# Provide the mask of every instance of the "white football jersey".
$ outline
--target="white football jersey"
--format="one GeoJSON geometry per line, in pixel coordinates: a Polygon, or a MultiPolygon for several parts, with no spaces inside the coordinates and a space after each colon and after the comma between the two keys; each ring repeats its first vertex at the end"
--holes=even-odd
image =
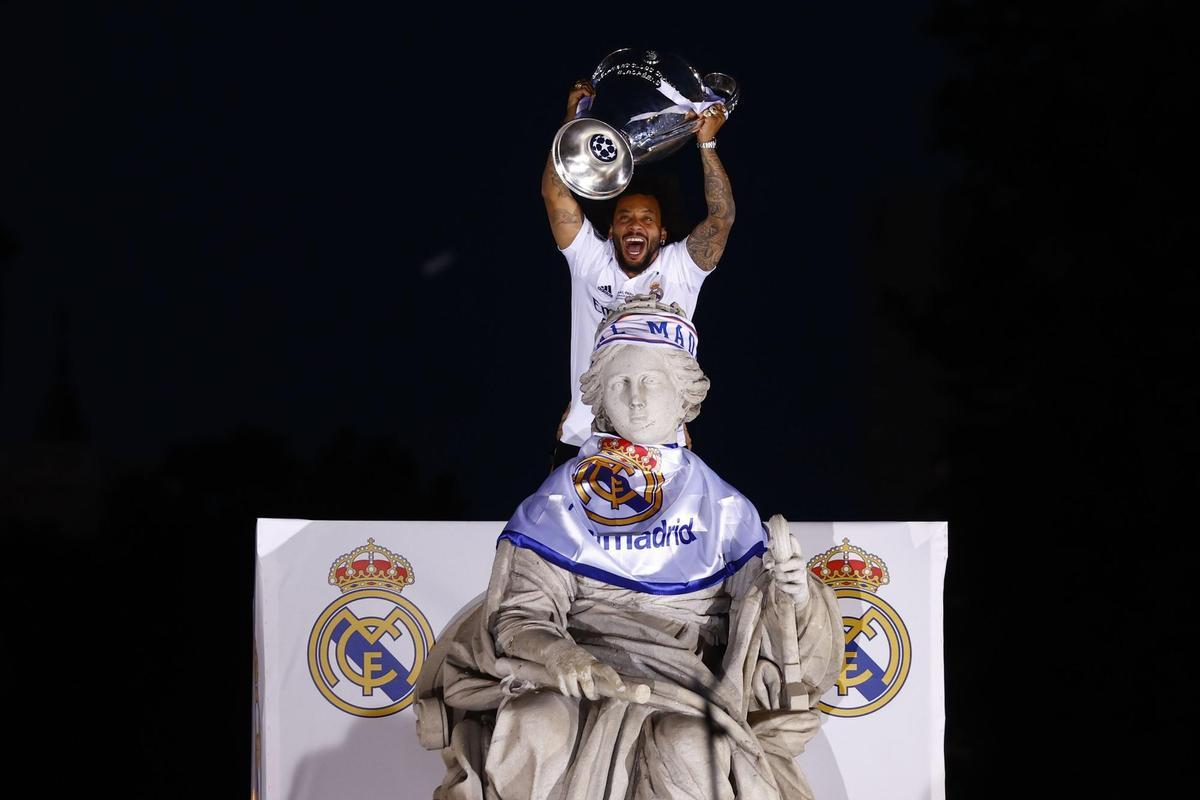
{"type": "Polygon", "coordinates": [[[571,356],[570,360],[571,408],[563,424],[562,442],[579,446],[591,436],[592,410],[582,402],[579,379],[589,366],[597,329],[608,311],[629,297],[640,294],[655,294],[665,303],[677,303],[690,320],[693,313],[701,285],[709,273],[700,268],[691,258],[684,240],[661,247],[654,260],[646,270],[632,278],[627,277],[618,264],[612,242],[598,237],[586,215],[580,230],[571,244],[561,251],[567,261],[571,276],[571,356]]]}

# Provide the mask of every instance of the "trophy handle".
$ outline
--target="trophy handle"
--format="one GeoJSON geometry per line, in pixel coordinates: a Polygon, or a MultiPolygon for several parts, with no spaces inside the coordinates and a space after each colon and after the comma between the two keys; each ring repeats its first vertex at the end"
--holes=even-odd
{"type": "Polygon", "coordinates": [[[740,87],[737,81],[730,76],[723,73],[714,72],[706,75],[703,80],[705,86],[721,97],[726,110],[726,116],[731,115],[737,104],[740,97],[740,87]]]}
{"type": "MultiPolygon", "coordinates": [[[[698,119],[685,120],[670,128],[658,132],[643,140],[633,140],[633,144],[645,153],[637,161],[649,161],[660,156],[655,151],[668,145],[675,145],[679,140],[697,132],[703,123],[698,119]]],[[[705,76],[703,80],[704,87],[711,92],[710,100],[714,94],[725,107],[726,119],[731,115],[738,102],[740,95],[740,88],[738,82],[727,74],[714,72],[705,76]]],[[[668,148],[666,152],[671,152],[673,148],[668,148]]]]}

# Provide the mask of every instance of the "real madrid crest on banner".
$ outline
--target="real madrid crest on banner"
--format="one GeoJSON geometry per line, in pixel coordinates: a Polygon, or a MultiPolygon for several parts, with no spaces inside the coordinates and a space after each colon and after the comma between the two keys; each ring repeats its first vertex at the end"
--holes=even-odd
{"type": "Polygon", "coordinates": [[[883,560],[851,544],[844,538],[841,544],[810,560],[807,566],[815,576],[834,589],[842,612],[845,635],[845,652],[843,669],[834,686],[817,707],[826,713],[841,717],[859,717],[881,709],[897,695],[905,683],[911,667],[912,645],[906,626],[896,610],[877,595],[879,588],[891,582],[883,560]]]}
{"type": "Polygon", "coordinates": [[[313,681],[326,700],[343,711],[359,717],[386,717],[411,705],[416,681],[434,641],[432,630],[423,613],[400,592],[415,581],[412,567],[407,560],[368,539],[367,544],[335,559],[328,574],[328,583],[340,590],[341,595],[324,609],[313,626],[308,645],[308,665],[313,681]]]}
{"type": "Polygon", "coordinates": [[[661,509],[663,500],[663,476],[660,468],[661,454],[656,448],[647,448],[616,437],[607,437],[600,441],[598,453],[582,459],[573,472],[573,481],[577,496],[584,505],[587,518],[601,525],[622,526],[638,523],[650,519],[661,509]]]}

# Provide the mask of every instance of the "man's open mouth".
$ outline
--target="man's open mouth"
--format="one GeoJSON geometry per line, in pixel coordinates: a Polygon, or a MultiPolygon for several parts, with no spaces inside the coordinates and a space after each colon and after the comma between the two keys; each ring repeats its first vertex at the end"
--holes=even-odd
{"type": "Polygon", "coordinates": [[[626,237],[623,241],[626,256],[631,260],[635,261],[641,258],[645,251],[646,247],[646,241],[645,237],[635,235],[626,237]]]}

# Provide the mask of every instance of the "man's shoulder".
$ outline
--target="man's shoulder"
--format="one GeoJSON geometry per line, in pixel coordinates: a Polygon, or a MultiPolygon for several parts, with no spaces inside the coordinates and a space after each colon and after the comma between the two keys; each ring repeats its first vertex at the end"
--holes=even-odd
{"type": "Polygon", "coordinates": [[[586,216],[584,214],[580,228],[571,242],[565,248],[560,248],[560,252],[569,257],[573,253],[586,249],[593,249],[597,246],[603,247],[606,241],[586,216]]]}
{"type": "Polygon", "coordinates": [[[696,264],[687,248],[686,239],[677,241],[665,246],[660,254],[662,264],[661,269],[672,278],[677,288],[681,286],[688,287],[690,294],[698,294],[700,286],[712,270],[704,270],[696,264]]]}
{"type": "Polygon", "coordinates": [[[683,263],[685,259],[689,258],[685,238],[666,245],[662,249],[662,256],[673,265],[679,265],[683,263]]]}
{"type": "Polygon", "coordinates": [[[582,229],[577,237],[568,248],[561,251],[566,259],[574,277],[590,280],[607,269],[613,269],[616,265],[615,256],[607,240],[601,239],[594,233],[594,229],[582,229]]]}
{"type": "Polygon", "coordinates": [[[574,274],[591,273],[615,261],[614,255],[607,241],[599,236],[594,227],[585,217],[580,229],[575,238],[567,247],[560,250],[574,274]]]}

